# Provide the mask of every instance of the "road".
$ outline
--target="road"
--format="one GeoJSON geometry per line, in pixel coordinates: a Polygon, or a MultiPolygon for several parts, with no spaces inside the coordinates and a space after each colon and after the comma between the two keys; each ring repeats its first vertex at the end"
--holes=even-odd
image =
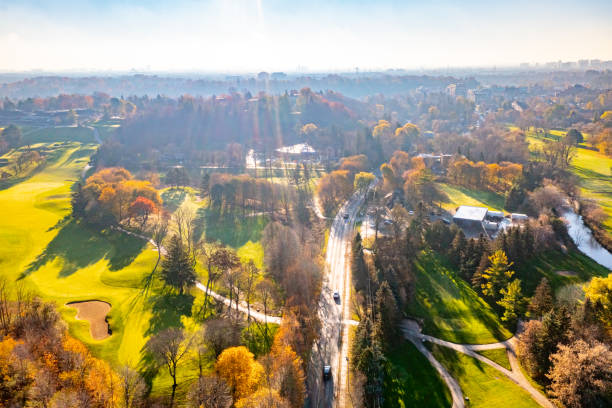
{"type": "Polygon", "coordinates": [[[460,408],[464,406],[463,396],[457,383],[432,355],[421,343],[426,341],[446,347],[470,356],[496,369],[530,394],[535,401],[544,408],[554,408],[555,406],[541,393],[531,385],[522,372],[516,354],[516,346],[517,340],[516,336],[502,342],[483,344],[459,344],[450,342],[431,336],[422,334],[418,325],[415,321],[405,320],[402,325],[405,337],[409,340],[429,359],[432,364],[438,371],[450,390],[453,398],[453,408],[460,408]],[[512,370],[507,369],[478,353],[476,351],[495,349],[506,348],[512,370]]]}
{"type": "Polygon", "coordinates": [[[351,407],[348,387],[349,371],[349,326],[358,324],[350,319],[350,290],[351,286],[349,256],[357,213],[363,201],[363,194],[355,193],[342,207],[334,219],[330,230],[326,253],[326,269],[323,281],[318,313],[321,323],[320,339],[314,344],[309,365],[308,381],[310,393],[310,407],[351,407]],[[322,373],[323,365],[332,365],[332,379],[323,382],[322,373]],[[334,291],[340,292],[340,302],[336,303],[333,298],[334,291]],[[343,218],[343,213],[348,213],[348,219],[343,218]]]}

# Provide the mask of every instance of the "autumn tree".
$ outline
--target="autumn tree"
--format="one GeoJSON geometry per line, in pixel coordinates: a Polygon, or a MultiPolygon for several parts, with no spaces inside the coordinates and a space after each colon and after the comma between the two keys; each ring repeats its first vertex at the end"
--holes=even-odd
{"type": "Polygon", "coordinates": [[[183,294],[185,288],[188,288],[194,285],[196,281],[196,275],[193,267],[193,263],[178,236],[174,235],[171,239],[167,250],[167,254],[162,262],[162,268],[161,275],[165,283],[175,288],[179,289],[179,294],[183,294]]]}
{"type": "Polygon", "coordinates": [[[267,388],[260,388],[254,393],[240,400],[235,404],[236,408],[289,408],[290,404],[275,390],[267,388]]]}
{"type": "Polygon", "coordinates": [[[376,319],[380,327],[380,331],[383,347],[387,350],[391,349],[397,342],[401,335],[399,329],[401,314],[397,305],[397,302],[388,282],[385,279],[380,286],[376,294],[376,319]]]}
{"type": "Polygon", "coordinates": [[[169,328],[151,337],[146,345],[146,349],[159,364],[165,366],[172,380],[172,390],[170,404],[172,408],[177,386],[177,374],[179,366],[187,354],[189,349],[191,340],[186,338],[184,333],[181,329],[175,328],[169,328]]]}
{"type": "Polygon", "coordinates": [[[237,401],[253,393],[260,381],[263,374],[263,368],[259,363],[255,361],[253,354],[243,345],[238,347],[231,347],[224,350],[219,356],[215,365],[215,369],[220,377],[224,380],[230,388],[234,400],[237,401]]]}
{"type": "Polygon", "coordinates": [[[326,214],[331,214],[340,204],[348,199],[353,190],[353,181],[348,170],[337,170],[323,176],[320,180],[317,189],[317,193],[321,201],[321,203],[326,214]]]}
{"type": "Polygon", "coordinates": [[[128,213],[130,217],[136,217],[140,218],[141,229],[145,225],[147,221],[150,214],[154,213],[157,209],[155,203],[151,200],[142,196],[138,196],[129,206],[128,213]]]}
{"type": "Polygon", "coordinates": [[[598,342],[589,344],[581,339],[568,345],[561,344],[558,351],[551,355],[552,367],[547,376],[551,382],[550,389],[555,399],[565,407],[570,408],[603,407],[612,404],[612,352],[608,345],[598,342]]]}
{"type": "Polygon", "coordinates": [[[593,305],[598,305],[600,310],[598,316],[604,325],[609,328],[612,326],[612,273],[605,277],[594,277],[589,284],[585,286],[585,296],[590,300],[593,305]]]}
{"type": "Polygon", "coordinates": [[[305,374],[303,368],[303,361],[290,346],[275,342],[271,353],[272,361],[273,387],[278,390],[280,396],[286,399],[292,408],[301,408],[304,404],[306,394],[305,383],[305,374]]]}
{"type": "Polygon", "coordinates": [[[354,180],[354,188],[362,193],[365,192],[370,185],[375,179],[374,174],[367,172],[360,172],[355,175],[354,180]]]}
{"type": "Polygon", "coordinates": [[[509,263],[506,254],[501,250],[496,250],[489,258],[490,265],[482,274],[483,282],[481,286],[483,294],[491,298],[495,301],[499,300],[501,292],[501,290],[507,287],[509,280],[515,273],[509,269],[513,263],[509,263]]]}

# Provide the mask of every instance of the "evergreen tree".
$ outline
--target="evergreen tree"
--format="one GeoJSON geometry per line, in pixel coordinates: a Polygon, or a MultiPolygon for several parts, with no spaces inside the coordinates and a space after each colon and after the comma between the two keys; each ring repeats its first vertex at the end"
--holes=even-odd
{"type": "Polygon", "coordinates": [[[516,279],[508,284],[507,288],[501,289],[502,299],[496,303],[504,309],[504,313],[501,319],[511,327],[515,326],[519,317],[524,313],[525,304],[525,300],[522,294],[521,283],[520,279],[516,279]]]}
{"type": "Polygon", "coordinates": [[[71,202],[72,210],[72,214],[74,218],[81,218],[85,217],[85,212],[87,204],[87,200],[86,199],[83,192],[81,183],[77,183],[75,191],[72,193],[71,202]]]}
{"type": "Polygon", "coordinates": [[[464,251],[468,243],[464,233],[461,229],[458,229],[454,237],[449,250],[449,257],[451,261],[455,266],[459,267],[461,262],[461,258],[464,251]]]}
{"type": "Polygon", "coordinates": [[[210,191],[210,175],[209,173],[205,173],[202,178],[201,185],[201,191],[202,197],[206,197],[209,195],[210,191]]]}
{"type": "Polygon", "coordinates": [[[162,268],[161,272],[163,281],[169,285],[178,289],[180,294],[183,294],[185,288],[195,285],[196,275],[193,268],[193,263],[178,236],[174,235],[170,241],[166,256],[162,262],[162,268]]]}
{"type": "Polygon", "coordinates": [[[499,300],[502,289],[507,287],[509,279],[513,276],[514,272],[510,270],[512,263],[509,263],[506,254],[501,250],[497,250],[489,257],[490,265],[482,274],[483,282],[481,286],[483,295],[489,297],[495,301],[499,300]]]}
{"type": "Polygon", "coordinates": [[[358,232],[353,240],[352,251],[352,258],[351,267],[352,277],[356,290],[359,291],[367,290],[368,284],[368,274],[367,267],[365,263],[361,236],[358,232]]]}
{"type": "Polygon", "coordinates": [[[554,305],[554,298],[552,290],[547,280],[544,276],[536,288],[528,309],[531,316],[539,318],[552,309],[554,305]]]}
{"type": "Polygon", "coordinates": [[[401,317],[395,297],[388,282],[387,281],[383,281],[376,294],[376,313],[377,323],[380,328],[380,338],[382,342],[383,349],[388,350],[397,343],[398,339],[401,338],[401,334],[399,330],[399,325],[401,317]]]}

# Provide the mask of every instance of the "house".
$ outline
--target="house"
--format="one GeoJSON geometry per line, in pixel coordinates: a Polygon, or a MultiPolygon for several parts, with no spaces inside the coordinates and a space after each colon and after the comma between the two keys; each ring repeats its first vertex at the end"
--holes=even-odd
{"type": "Polygon", "coordinates": [[[469,229],[482,229],[483,223],[489,210],[485,207],[461,206],[458,207],[454,216],[453,217],[453,222],[462,228],[469,229]]]}
{"type": "Polygon", "coordinates": [[[318,154],[316,150],[311,146],[307,143],[301,143],[295,145],[282,147],[275,150],[275,155],[286,160],[313,160],[318,158],[318,154]]]}

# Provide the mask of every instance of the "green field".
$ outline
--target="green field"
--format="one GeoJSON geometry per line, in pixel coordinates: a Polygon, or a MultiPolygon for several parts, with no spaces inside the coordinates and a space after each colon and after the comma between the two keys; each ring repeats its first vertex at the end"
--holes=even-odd
{"type": "Polygon", "coordinates": [[[497,348],[499,349],[482,350],[477,353],[489,359],[503,367],[509,370],[512,370],[508,356],[506,348],[497,348]]]}
{"type": "Polygon", "coordinates": [[[407,315],[424,319],[423,332],[430,335],[452,342],[477,344],[484,343],[491,343],[509,338],[512,334],[502,326],[499,319],[489,305],[479,297],[471,287],[453,271],[450,265],[433,252],[423,252],[415,262],[415,274],[416,278],[414,298],[407,308],[407,315]]]}
{"type": "Polygon", "coordinates": [[[23,132],[23,144],[29,144],[59,142],[79,142],[84,144],[95,143],[93,132],[91,129],[84,127],[57,127],[55,128],[46,128],[34,129],[29,131],[23,132]]]}
{"type": "Polygon", "coordinates": [[[429,362],[408,340],[388,356],[388,365],[385,377],[384,392],[384,407],[449,407],[453,404],[450,392],[441,378],[429,362]]]}
{"type": "MultiPolygon", "coordinates": [[[[0,277],[25,287],[44,299],[55,303],[68,326],[69,332],[88,346],[95,356],[103,358],[114,365],[129,364],[146,371],[146,360],[142,360],[144,344],[150,335],[170,326],[194,326],[190,318],[192,306],[203,295],[197,290],[181,296],[164,290],[159,283],[155,283],[147,297],[142,294],[142,278],[152,270],[158,254],[145,240],[110,230],[101,231],[85,225],[70,218],[70,197],[72,186],[78,179],[96,145],[65,141],[60,143],[46,143],[42,146],[49,152],[45,166],[26,179],[0,190],[0,254],[0,277]],[[113,335],[103,340],[92,340],[88,322],[75,319],[76,309],[65,306],[68,301],[104,300],[112,305],[108,318],[113,335]]],[[[154,394],[164,390],[171,385],[166,371],[161,370],[157,376],[149,377],[154,386],[154,394]]],[[[63,140],[71,138],[72,128],[61,128],[50,133],[63,140]]],[[[187,365],[180,375],[181,379],[194,378],[195,372],[187,365]]],[[[254,256],[258,263],[257,246],[245,248],[245,254],[254,256]]]]}
{"type": "Polygon", "coordinates": [[[522,282],[524,293],[530,297],[543,276],[547,278],[553,289],[557,290],[565,286],[588,281],[594,276],[606,276],[609,271],[585,255],[575,250],[570,250],[566,254],[556,251],[551,251],[540,254],[532,259],[520,269],[515,269],[516,277],[520,278],[522,282]],[[574,272],[576,276],[560,276],[556,271],[567,271],[574,272]]]}
{"type": "MultiPolygon", "coordinates": [[[[612,234],[612,158],[609,157],[599,152],[588,149],[583,147],[576,150],[576,154],[569,169],[577,176],[581,189],[582,196],[596,200],[608,216],[604,223],[607,230],[612,234]]],[[[527,139],[531,147],[541,146],[544,140],[548,139],[552,140],[556,138],[564,136],[566,132],[560,131],[550,131],[550,137],[535,134],[533,130],[527,132],[527,139]]]]}
{"type": "Polygon", "coordinates": [[[458,381],[463,393],[470,400],[466,400],[466,407],[508,407],[519,408],[540,407],[528,393],[494,368],[474,358],[447,348],[433,345],[432,350],[437,360],[443,364],[454,378],[458,381]]]}
{"type": "Polygon", "coordinates": [[[501,195],[496,193],[485,191],[481,191],[458,186],[454,186],[446,183],[437,183],[438,188],[446,195],[446,199],[440,204],[445,210],[454,212],[456,208],[462,205],[475,206],[482,206],[494,210],[502,211],[504,206],[505,198],[501,195]]]}

